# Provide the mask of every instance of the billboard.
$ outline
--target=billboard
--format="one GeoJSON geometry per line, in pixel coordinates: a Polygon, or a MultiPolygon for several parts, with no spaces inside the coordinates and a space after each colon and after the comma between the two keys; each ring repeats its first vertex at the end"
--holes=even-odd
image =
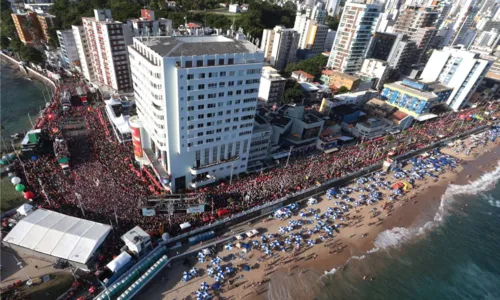
{"type": "Polygon", "coordinates": [[[142,208],[142,215],[145,216],[155,216],[156,214],[156,210],[153,208],[142,208]]]}
{"type": "Polygon", "coordinates": [[[202,204],[195,206],[191,206],[187,208],[187,213],[201,213],[205,211],[205,205],[203,204],[202,204]]]}
{"type": "Polygon", "coordinates": [[[134,154],[137,160],[138,159],[143,157],[143,151],[141,141],[141,135],[140,131],[141,127],[141,124],[138,119],[137,116],[134,116],[129,119],[129,123],[131,131],[133,146],[134,150],[134,154]]]}

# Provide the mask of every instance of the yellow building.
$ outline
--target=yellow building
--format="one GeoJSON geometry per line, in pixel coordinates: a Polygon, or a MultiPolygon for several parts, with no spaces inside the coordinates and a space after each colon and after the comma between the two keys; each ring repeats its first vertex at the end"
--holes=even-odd
{"type": "Polygon", "coordinates": [[[50,38],[49,29],[54,26],[54,21],[55,17],[49,14],[37,14],[31,11],[24,13],[12,13],[11,15],[18,35],[20,39],[24,44],[29,45],[38,45],[42,43],[46,43],[50,38]]]}
{"type": "Polygon", "coordinates": [[[337,71],[333,71],[330,76],[330,78],[329,82],[330,86],[335,88],[338,89],[343,86],[346,87],[349,91],[354,90],[357,88],[361,80],[358,77],[343,73],[337,71]]]}

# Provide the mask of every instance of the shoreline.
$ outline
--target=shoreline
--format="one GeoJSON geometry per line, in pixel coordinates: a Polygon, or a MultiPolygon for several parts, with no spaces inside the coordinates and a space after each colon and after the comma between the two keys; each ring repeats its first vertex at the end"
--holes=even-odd
{"type": "Polygon", "coordinates": [[[25,65],[27,72],[23,72],[21,69],[20,62],[9,56],[3,53],[0,53],[0,61],[5,61],[6,65],[11,66],[11,69],[15,71],[17,75],[37,81],[41,83],[45,86],[51,89],[51,92],[55,92],[56,84],[51,80],[47,77],[41,73],[25,65]]]}
{"type": "MultiPolygon", "coordinates": [[[[269,262],[268,258],[260,259],[255,262],[258,267],[254,270],[242,273],[243,279],[232,277],[233,287],[220,293],[224,298],[235,299],[311,299],[321,290],[322,276],[334,269],[340,270],[352,259],[360,258],[375,249],[374,241],[381,232],[397,227],[406,228],[412,228],[433,219],[439,208],[440,200],[450,183],[457,184],[467,183],[478,178],[492,167],[490,163],[487,169],[482,166],[481,170],[476,170],[475,166],[483,161],[491,161],[492,157],[498,158],[497,144],[489,142],[486,147],[476,149],[470,157],[455,154],[451,156],[463,160],[454,171],[447,170],[436,183],[429,178],[419,182],[417,187],[401,199],[395,202],[393,210],[389,212],[383,211],[383,220],[369,226],[365,223],[376,220],[371,218],[366,206],[360,209],[363,220],[362,224],[344,227],[336,234],[334,239],[328,239],[324,243],[301,251],[297,258],[283,257],[282,261],[287,260],[291,261],[271,269],[263,271],[265,265],[269,262]],[[334,248],[328,248],[323,244],[334,245],[334,248]],[[259,281],[263,284],[250,284],[259,281]]],[[[201,282],[206,281],[211,284],[213,280],[202,271],[202,275],[187,282],[182,281],[182,271],[188,271],[192,267],[204,269],[205,264],[196,263],[185,266],[180,262],[174,262],[172,266],[162,273],[161,280],[154,280],[141,294],[150,292],[155,295],[161,294],[164,299],[182,299],[196,290],[201,282]]],[[[268,222],[260,221],[256,222],[254,228],[260,228],[269,233],[277,232],[276,228],[288,221],[273,220],[268,222]]],[[[261,252],[251,251],[249,257],[244,259],[250,266],[255,259],[261,252]]],[[[324,198],[317,206],[333,203],[324,198]]],[[[446,151],[446,147],[441,149],[442,154],[453,154],[446,151]]],[[[240,265],[237,261],[232,260],[233,265],[240,265]]]]}
{"type": "MultiPolygon", "coordinates": [[[[462,186],[478,180],[481,176],[494,170],[498,165],[499,151],[496,143],[489,143],[486,148],[479,149],[475,157],[467,157],[463,155],[458,156],[463,162],[456,173],[451,173],[446,172],[447,176],[442,178],[437,182],[419,192],[415,198],[407,202],[402,206],[397,205],[397,207],[394,211],[398,218],[385,218],[383,226],[373,229],[364,241],[359,240],[347,240],[347,246],[351,251],[343,251],[340,255],[330,256],[326,252],[326,256],[321,259],[307,263],[300,264],[296,273],[305,272],[311,272],[321,274],[301,285],[304,287],[310,288],[313,293],[311,298],[317,295],[320,291],[323,284],[324,277],[328,276],[332,276],[337,272],[342,272],[345,267],[346,269],[352,259],[362,259],[364,256],[377,251],[383,250],[376,247],[374,243],[379,234],[385,231],[397,228],[412,229],[419,229],[428,222],[433,221],[438,211],[441,204],[442,198],[451,184],[462,186]],[[490,161],[495,158],[494,164],[490,161]]],[[[276,299],[271,295],[263,295],[257,299],[276,299]]],[[[446,147],[440,152],[452,155],[452,151],[447,151],[446,147]]],[[[376,277],[376,274],[367,274],[367,279],[376,277]]],[[[280,284],[284,284],[290,287],[291,285],[280,280],[280,284]]],[[[300,282],[299,278],[289,279],[300,282]]],[[[300,277],[296,274],[291,274],[292,277],[300,277]]],[[[296,297],[286,298],[289,299],[301,299],[296,297]]],[[[279,273],[283,274],[285,270],[281,269],[279,273]]],[[[270,277],[271,281],[278,278],[270,277]]]]}

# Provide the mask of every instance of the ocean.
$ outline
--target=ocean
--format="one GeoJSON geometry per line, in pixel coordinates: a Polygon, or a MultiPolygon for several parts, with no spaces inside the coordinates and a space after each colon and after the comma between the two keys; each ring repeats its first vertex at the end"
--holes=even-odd
{"type": "Polygon", "coordinates": [[[2,136],[9,140],[11,134],[19,132],[25,132],[31,128],[28,114],[30,114],[32,121],[35,123],[41,109],[45,108],[44,92],[47,96],[47,90],[41,82],[34,80],[30,81],[23,76],[20,71],[4,61],[0,59],[0,101],[1,113],[2,136]]]}
{"type": "Polygon", "coordinates": [[[436,216],[422,216],[422,222],[413,228],[396,228],[380,233],[375,242],[375,248],[364,256],[351,258],[347,266],[342,272],[334,270],[322,277],[323,287],[315,299],[382,299],[386,300],[419,299],[459,300],[464,299],[500,299],[500,186],[498,182],[500,178],[500,167],[465,186],[450,185],[442,197],[436,216]],[[367,280],[362,279],[366,274],[367,280]]]}

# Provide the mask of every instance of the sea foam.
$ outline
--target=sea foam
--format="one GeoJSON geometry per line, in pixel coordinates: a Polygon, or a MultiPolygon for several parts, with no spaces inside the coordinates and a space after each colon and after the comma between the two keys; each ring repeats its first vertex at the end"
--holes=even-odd
{"type": "Polygon", "coordinates": [[[374,241],[375,248],[369,251],[371,252],[375,252],[381,249],[396,248],[400,247],[404,243],[410,241],[415,238],[423,236],[428,232],[438,227],[443,221],[445,217],[453,211],[452,205],[457,195],[471,195],[486,191],[493,189],[500,178],[500,162],[496,169],[491,172],[483,174],[481,177],[476,180],[465,185],[449,185],[444,194],[442,195],[440,205],[436,214],[432,220],[425,223],[422,227],[414,228],[407,228],[397,227],[381,232],[374,241]]]}

